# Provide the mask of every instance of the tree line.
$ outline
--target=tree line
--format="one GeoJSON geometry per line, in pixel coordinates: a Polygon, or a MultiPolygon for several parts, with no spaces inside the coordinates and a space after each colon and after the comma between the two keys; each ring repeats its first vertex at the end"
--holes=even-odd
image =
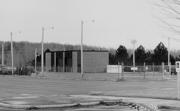
{"type": "MultiPolygon", "coordinates": [[[[158,65],[162,64],[163,61],[166,64],[168,64],[168,50],[162,42],[160,42],[155,48],[154,50],[145,50],[145,48],[141,45],[135,49],[135,61],[136,65],[143,65],[145,63],[148,65],[153,65],[151,64],[158,65]]],[[[133,54],[129,54],[125,46],[121,45],[116,49],[115,53],[109,53],[109,64],[113,65],[117,64],[121,64],[123,63],[125,65],[132,65],[133,63],[133,54]]],[[[174,56],[170,54],[170,61],[172,65],[174,65],[176,60],[177,61],[180,60],[180,56],[174,56]]]]}
{"type": "MultiPolygon", "coordinates": [[[[41,61],[41,43],[37,43],[22,41],[20,42],[13,42],[13,46],[14,60],[14,66],[20,67],[23,66],[28,65],[32,66],[34,65],[35,49],[37,49],[37,61],[41,61]]],[[[48,48],[49,49],[53,51],[71,50],[80,50],[80,45],[63,44],[57,43],[44,43],[44,50],[45,52],[48,48]]],[[[0,41],[0,65],[2,61],[2,44],[4,44],[4,61],[5,65],[11,66],[11,42],[8,41],[4,42],[0,41]]],[[[90,46],[84,45],[84,50],[107,50],[106,48],[100,47],[90,46]]],[[[41,62],[38,62],[38,64],[39,66],[41,62]]]]}
{"type": "MultiPolygon", "coordinates": [[[[145,50],[145,48],[141,45],[135,49],[135,55],[136,65],[142,65],[145,63],[150,65],[154,64],[156,65],[160,65],[163,61],[166,65],[168,61],[168,51],[164,44],[161,41],[155,48],[154,50],[145,50]]],[[[41,54],[41,45],[40,43],[22,42],[15,42],[13,43],[14,51],[14,63],[16,66],[33,65],[34,63],[34,54],[35,48],[37,48],[39,57],[41,54]]],[[[111,50],[106,48],[89,46],[84,46],[84,50],[108,50],[109,52],[109,64],[114,64],[123,63],[126,65],[132,65],[133,57],[133,56],[125,46],[121,45],[116,49],[117,50],[113,49],[111,50]]],[[[53,43],[45,43],[44,48],[44,50],[48,49],[53,50],[80,50],[80,46],[78,45],[63,44],[53,43]]],[[[10,65],[11,65],[11,60],[10,51],[11,47],[10,42],[5,42],[4,50],[5,56],[5,64],[10,65]]],[[[180,56],[175,56],[175,54],[171,54],[170,57],[171,64],[175,64],[175,60],[176,61],[180,60],[180,56]]],[[[1,46],[0,44],[0,63],[1,63],[1,46]]],[[[36,59],[40,60],[42,59],[38,58],[36,59]]],[[[0,40],[0,43],[1,45],[2,43],[0,40]]]]}

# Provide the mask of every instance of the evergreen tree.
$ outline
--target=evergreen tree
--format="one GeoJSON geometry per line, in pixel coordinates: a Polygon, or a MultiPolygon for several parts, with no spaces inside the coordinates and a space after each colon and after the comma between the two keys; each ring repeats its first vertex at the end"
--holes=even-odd
{"type": "Polygon", "coordinates": [[[125,46],[121,45],[120,45],[116,51],[116,59],[119,63],[123,63],[121,62],[126,63],[127,62],[128,56],[127,50],[125,46]]]}
{"type": "Polygon", "coordinates": [[[141,44],[135,51],[135,56],[136,64],[139,65],[143,65],[145,61],[146,57],[145,49],[141,44]]]}
{"type": "Polygon", "coordinates": [[[168,56],[168,51],[164,44],[161,42],[156,46],[156,49],[155,47],[154,51],[153,59],[156,65],[157,63],[159,65],[163,62],[167,63],[168,58],[167,60],[168,56]]]}

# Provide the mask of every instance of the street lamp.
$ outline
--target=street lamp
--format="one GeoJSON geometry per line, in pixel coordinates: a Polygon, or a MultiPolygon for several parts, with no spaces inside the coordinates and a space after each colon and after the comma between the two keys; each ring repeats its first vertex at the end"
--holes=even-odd
{"type": "MultiPolygon", "coordinates": [[[[131,42],[133,46],[133,67],[135,67],[135,44],[138,42],[136,40],[132,40],[131,42]]],[[[136,71],[134,70],[133,70],[134,72],[136,71]]]]}
{"type": "Polygon", "coordinates": [[[163,37],[163,38],[167,38],[168,40],[168,62],[169,74],[171,74],[171,68],[170,55],[170,43],[171,39],[173,39],[177,41],[179,41],[179,39],[176,39],[172,37],[164,36],[163,37]]]}
{"type": "Polygon", "coordinates": [[[170,37],[168,37],[168,64],[169,70],[169,74],[171,74],[171,69],[170,56],[170,37]]]}
{"type": "MultiPolygon", "coordinates": [[[[12,75],[15,73],[13,72],[14,66],[14,61],[13,48],[13,38],[12,40],[13,36],[14,35],[17,33],[10,32],[11,44],[11,56],[12,68],[12,75]]],[[[21,34],[20,30],[19,32],[16,32],[20,34],[21,34]]]]}
{"type": "Polygon", "coordinates": [[[42,35],[41,48],[42,48],[41,51],[41,72],[43,75],[44,71],[44,38],[45,30],[51,29],[52,30],[55,28],[53,27],[48,27],[46,28],[42,27],[42,35]]]}
{"type": "Polygon", "coordinates": [[[84,73],[83,68],[83,29],[84,21],[81,21],[81,76],[83,79],[83,71],[84,73]]]}
{"type": "MultiPolygon", "coordinates": [[[[84,27],[84,23],[89,21],[85,21],[81,20],[81,76],[83,79],[84,73],[83,60],[83,35],[84,29],[83,31],[84,27]]],[[[90,21],[94,23],[95,21],[96,20],[92,20],[90,21]]]]}

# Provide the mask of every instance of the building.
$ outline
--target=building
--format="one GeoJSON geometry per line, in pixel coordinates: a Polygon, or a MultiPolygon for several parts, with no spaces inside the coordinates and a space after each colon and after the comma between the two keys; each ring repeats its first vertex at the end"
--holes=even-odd
{"type": "MultiPolygon", "coordinates": [[[[45,67],[46,71],[59,72],[80,72],[81,70],[81,55],[80,50],[76,50],[58,51],[54,51],[46,50],[45,53],[45,67]]],[[[84,72],[106,72],[106,68],[109,62],[109,52],[107,51],[102,51],[88,50],[84,50],[83,53],[83,64],[84,72]]]]}

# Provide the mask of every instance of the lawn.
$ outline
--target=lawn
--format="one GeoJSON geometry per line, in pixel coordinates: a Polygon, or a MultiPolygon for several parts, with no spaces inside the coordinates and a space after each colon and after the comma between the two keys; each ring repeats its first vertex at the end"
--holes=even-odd
{"type": "Polygon", "coordinates": [[[86,94],[90,94],[97,93],[105,95],[131,96],[137,96],[156,97],[175,98],[177,94],[176,87],[176,80],[174,79],[165,80],[157,79],[144,79],[142,75],[136,78],[135,77],[131,78],[126,77],[124,81],[121,81],[117,82],[116,80],[118,76],[116,75],[118,74],[97,74],[93,73],[89,74],[85,74],[85,79],[82,80],[80,77],[81,77],[79,73],[47,73],[46,72],[45,77],[39,77],[17,76],[0,76],[0,98],[4,98],[13,96],[17,96],[20,94],[24,94],[43,95],[48,96],[53,95],[57,95],[86,94]]]}

